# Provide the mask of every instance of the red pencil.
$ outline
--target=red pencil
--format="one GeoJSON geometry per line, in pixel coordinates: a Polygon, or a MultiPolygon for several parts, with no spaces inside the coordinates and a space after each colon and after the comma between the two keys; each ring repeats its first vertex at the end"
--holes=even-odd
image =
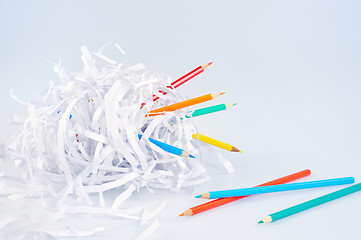
{"type": "MultiPolygon", "coordinates": [[[[176,88],[188,81],[199,74],[206,70],[212,63],[211,61],[210,63],[200,66],[183,76],[171,83],[171,84],[172,85],[167,87],[172,89],[175,88],[176,88]]],[[[153,95],[153,101],[155,101],[160,98],[159,97],[155,95],[153,95]]],[[[164,95],[168,93],[161,91],[160,91],[158,92],[163,94],[164,95]]]]}
{"type": "MultiPolygon", "coordinates": [[[[183,213],[178,216],[191,216],[217,207],[237,200],[242,198],[249,197],[247,196],[240,196],[238,197],[220,198],[194,207],[190,208],[183,213]]],[[[308,169],[280,178],[255,186],[256,187],[274,185],[287,183],[296,180],[310,175],[311,171],[308,169]]]]}

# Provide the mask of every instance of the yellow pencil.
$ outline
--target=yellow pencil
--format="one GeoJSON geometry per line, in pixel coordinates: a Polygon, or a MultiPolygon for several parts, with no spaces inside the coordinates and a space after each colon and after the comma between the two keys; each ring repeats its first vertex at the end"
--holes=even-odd
{"type": "Polygon", "coordinates": [[[195,133],[193,135],[192,133],[192,138],[197,139],[206,143],[216,146],[220,148],[222,148],[229,151],[236,152],[241,152],[242,154],[242,151],[241,151],[235,147],[231,145],[220,141],[206,136],[201,134],[195,133]]]}

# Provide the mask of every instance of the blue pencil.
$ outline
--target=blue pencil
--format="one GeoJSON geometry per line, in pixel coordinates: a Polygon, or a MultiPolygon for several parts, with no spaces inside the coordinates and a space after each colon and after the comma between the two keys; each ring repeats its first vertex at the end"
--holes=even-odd
{"type": "MultiPolygon", "coordinates": [[[[184,157],[188,157],[195,158],[195,157],[184,150],[181,149],[170,145],[156,140],[151,138],[148,138],[149,141],[166,151],[173,154],[184,157]]],[[[142,137],[142,135],[138,134],[139,141],[142,137]]]]}
{"type": "Polygon", "coordinates": [[[339,178],[322,180],[305,182],[295,183],[284,184],[268,186],[257,187],[238,189],[219,191],[208,192],[201,195],[196,196],[196,198],[205,198],[209,199],[218,198],[232,197],[252,195],[257,194],[277,192],[295,190],[322,187],[338,185],[347,184],[351,184],[355,182],[355,179],[352,177],[346,177],[344,178],[339,178]]]}

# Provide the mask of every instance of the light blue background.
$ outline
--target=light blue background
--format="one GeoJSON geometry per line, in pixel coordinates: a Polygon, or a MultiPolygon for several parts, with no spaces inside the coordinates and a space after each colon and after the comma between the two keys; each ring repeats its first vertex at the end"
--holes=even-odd
{"type": "MultiPolygon", "coordinates": [[[[348,176],[354,176],[358,182],[361,178],[360,146],[361,142],[361,93],[361,1],[108,1],[1,1],[0,3],[0,125],[0,143],[4,142],[16,128],[9,126],[8,119],[13,112],[25,114],[24,108],[10,98],[9,91],[13,87],[14,94],[24,100],[32,99],[34,95],[45,88],[48,81],[55,78],[48,60],[56,62],[61,58],[64,66],[72,71],[79,71],[82,67],[79,47],[83,45],[94,51],[107,42],[116,42],[126,50],[127,55],[120,57],[109,51],[110,56],[145,63],[147,67],[159,72],[168,74],[174,79],[202,64],[215,61],[209,69],[179,89],[185,96],[194,97],[208,93],[226,91],[227,95],[217,98],[216,103],[237,102],[237,106],[225,112],[197,119],[197,124],[203,133],[233,144],[244,151],[243,155],[224,153],[236,166],[236,173],[230,176],[209,166],[212,180],[196,190],[198,194],[211,189],[238,187],[246,187],[309,167],[313,172],[312,180],[348,176]]],[[[331,191],[330,188],[272,195],[267,199],[260,196],[245,200],[243,204],[235,204],[191,218],[174,219],[175,215],[199,203],[190,192],[184,191],[178,194],[161,194],[168,202],[167,209],[163,216],[163,225],[153,238],[198,238],[218,239],[224,236],[236,236],[243,239],[317,239],[359,239],[361,235],[359,231],[360,194],[348,197],[271,225],[258,226],[255,222],[268,214],[331,191]]],[[[161,201],[151,196],[149,201],[161,201]]]]}

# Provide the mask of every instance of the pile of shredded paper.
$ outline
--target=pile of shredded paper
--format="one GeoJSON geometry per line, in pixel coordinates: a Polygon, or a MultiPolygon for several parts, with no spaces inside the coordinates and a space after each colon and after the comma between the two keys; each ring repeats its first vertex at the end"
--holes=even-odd
{"type": "MultiPolygon", "coordinates": [[[[138,206],[123,208],[122,203],[142,187],[153,193],[155,189],[167,189],[171,191],[178,191],[183,187],[201,184],[209,178],[204,175],[205,170],[202,164],[198,141],[192,139],[192,133],[197,132],[192,119],[183,118],[190,110],[183,109],[152,117],[144,117],[148,111],[185,100],[176,90],[167,87],[171,82],[170,78],[147,69],[143,64],[119,63],[103,55],[104,46],[97,52],[91,52],[83,45],[81,58],[84,65],[82,72],[68,73],[59,64],[55,64],[54,69],[58,80],[49,82],[49,87],[33,101],[25,102],[13,96],[18,101],[27,107],[29,115],[23,123],[22,131],[6,145],[6,152],[21,172],[21,180],[4,180],[0,187],[1,193],[11,201],[28,198],[38,199],[42,209],[42,217],[37,217],[30,208],[3,216],[0,220],[0,239],[56,239],[57,237],[88,236],[104,230],[103,226],[81,231],[68,226],[52,227],[48,224],[56,222],[67,214],[78,214],[109,215],[121,218],[133,219],[143,225],[145,230],[138,235],[138,239],[143,239],[150,235],[160,224],[155,217],[164,204],[150,213],[143,208],[138,206]],[[147,139],[152,138],[188,151],[197,156],[196,158],[185,158],[166,152],[147,139]],[[104,192],[113,191],[113,199],[105,199],[104,192]],[[158,94],[160,99],[153,101],[153,94],[158,94]],[[138,134],[144,135],[139,141],[138,134]],[[159,91],[166,92],[166,95],[160,94],[159,91]]],[[[220,155],[220,160],[228,172],[232,172],[232,165],[220,155]]],[[[104,47],[113,47],[123,53],[125,52],[116,44],[109,44],[104,47]]]]}

